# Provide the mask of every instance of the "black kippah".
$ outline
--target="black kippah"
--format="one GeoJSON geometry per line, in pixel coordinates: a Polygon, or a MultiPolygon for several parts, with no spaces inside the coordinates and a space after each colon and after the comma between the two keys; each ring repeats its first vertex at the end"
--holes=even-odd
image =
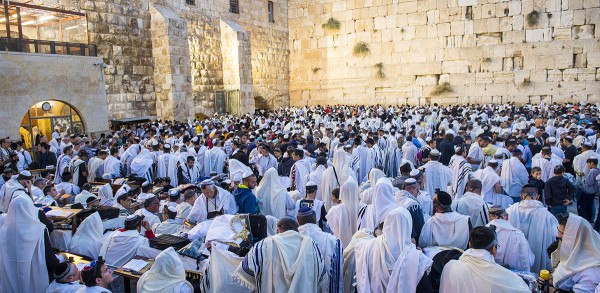
{"type": "Polygon", "coordinates": [[[65,277],[68,272],[69,267],[69,263],[67,262],[60,262],[54,269],[54,275],[55,279],[60,279],[65,277]]]}

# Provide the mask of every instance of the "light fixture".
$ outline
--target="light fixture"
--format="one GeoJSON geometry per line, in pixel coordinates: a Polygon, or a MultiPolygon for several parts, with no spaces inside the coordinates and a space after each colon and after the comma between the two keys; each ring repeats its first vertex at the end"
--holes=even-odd
{"type": "Polygon", "coordinates": [[[33,21],[28,21],[21,24],[23,26],[31,25],[35,23],[37,21],[35,21],[31,20],[33,21]]]}
{"type": "Polygon", "coordinates": [[[64,28],[66,29],[64,30],[70,30],[75,29],[81,26],[85,26],[82,24],[78,25],[76,25],[64,28]]]}
{"type": "Polygon", "coordinates": [[[1,18],[0,20],[0,24],[1,23],[6,21],[6,18],[1,18]]]}

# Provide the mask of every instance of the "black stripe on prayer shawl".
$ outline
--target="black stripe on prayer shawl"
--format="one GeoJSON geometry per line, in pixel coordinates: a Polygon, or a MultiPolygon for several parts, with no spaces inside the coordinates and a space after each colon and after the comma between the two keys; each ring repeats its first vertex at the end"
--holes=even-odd
{"type": "MultiPolygon", "coordinates": [[[[461,164],[460,168],[462,172],[461,171],[460,176],[457,181],[456,184],[455,190],[452,191],[454,191],[454,195],[455,197],[458,193],[458,188],[463,184],[461,183],[470,172],[469,168],[465,168],[466,162],[467,161],[462,161],[461,164]]],[[[464,193],[464,190],[463,191],[464,193]]]]}
{"type": "Polygon", "coordinates": [[[261,275],[262,268],[261,266],[263,258],[263,248],[264,240],[261,240],[255,247],[254,264],[255,268],[254,272],[256,276],[256,281],[257,291],[261,293],[262,277],[262,273],[261,275]]]}
{"type": "Polygon", "coordinates": [[[365,205],[364,207],[359,210],[358,217],[358,230],[362,229],[361,228],[361,221],[364,216],[365,213],[368,206],[369,205],[365,205]]]}
{"type": "Polygon", "coordinates": [[[340,261],[339,259],[341,247],[341,241],[338,239],[336,239],[336,246],[333,253],[331,266],[330,277],[329,292],[332,293],[338,293],[339,291],[339,287],[340,273],[341,273],[339,269],[340,267],[340,261]]]}

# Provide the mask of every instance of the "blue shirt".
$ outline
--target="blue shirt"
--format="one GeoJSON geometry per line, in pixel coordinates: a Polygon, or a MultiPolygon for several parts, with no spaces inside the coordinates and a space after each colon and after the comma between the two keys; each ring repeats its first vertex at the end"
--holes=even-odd
{"type": "Polygon", "coordinates": [[[241,184],[238,188],[233,191],[233,195],[235,199],[236,203],[238,207],[238,214],[259,214],[258,202],[257,198],[252,192],[252,190],[242,185],[241,184]]]}

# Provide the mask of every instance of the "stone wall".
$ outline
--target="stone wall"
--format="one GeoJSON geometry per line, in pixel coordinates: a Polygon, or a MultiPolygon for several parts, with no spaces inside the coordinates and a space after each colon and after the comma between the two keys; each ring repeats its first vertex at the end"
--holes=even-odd
{"type": "Polygon", "coordinates": [[[55,100],[65,102],[75,108],[81,116],[86,132],[100,132],[108,130],[108,112],[104,84],[104,80],[101,69],[95,64],[103,61],[99,57],[90,57],[7,52],[0,52],[0,107],[0,120],[3,124],[0,128],[0,137],[10,136],[12,140],[19,137],[19,129],[22,119],[30,108],[37,103],[48,100],[55,100]]]}
{"type": "Polygon", "coordinates": [[[253,94],[265,98],[271,106],[289,105],[289,78],[287,12],[287,0],[274,0],[275,23],[268,22],[267,1],[262,0],[240,1],[240,14],[229,13],[229,0],[195,0],[195,5],[186,4],[184,0],[34,0],[34,4],[84,12],[88,14],[88,29],[91,43],[98,45],[98,51],[108,65],[106,69],[106,89],[110,118],[119,118],[146,115],[166,114],[165,118],[173,118],[172,113],[181,114],[176,118],[189,117],[196,113],[213,114],[214,108],[215,90],[224,89],[220,25],[221,19],[236,22],[250,35],[250,48],[253,94]],[[152,30],[151,4],[171,10],[186,28],[187,32],[183,35],[175,25],[164,35],[152,30]],[[171,60],[180,63],[179,57],[183,58],[182,63],[165,65],[166,52],[155,50],[154,44],[159,38],[178,38],[179,49],[167,54],[171,60]],[[173,75],[181,82],[181,86],[168,82],[173,75]],[[181,38],[186,39],[188,50],[180,50],[183,45],[181,38]],[[185,99],[185,101],[172,101],[173,97],[185,99]],[[180,57],[177,52],[183,52],[180,57]]]}
{"type": "Polygon", "coordinates": [[[475,103],[501,103],[511,101],[522,103],[545,101],[559,102],[576,101],[600,102],[600,4],[597,0],[337,0],[290,0],[289,4],[290,88],[291,105],[338,104],[370,104],[475,103]],[[340,22],[339,30],[324,29],[322,25],[332,17],[340,22]],[[370,51],[362,56],[354,54],[354,48],[362,41],[370,51]]]}

